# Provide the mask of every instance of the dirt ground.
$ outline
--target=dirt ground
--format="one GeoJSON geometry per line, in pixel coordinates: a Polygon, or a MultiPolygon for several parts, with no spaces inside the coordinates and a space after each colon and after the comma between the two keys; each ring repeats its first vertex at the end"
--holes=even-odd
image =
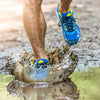
{"type": "MultiPolygon", "coordinates": [[[[80,28],[82,37],[81,38],[80,42],[76,45],[70,47],[70,50],[75,52],[78,55],[79,59],[78,64],[76,70],[86,70],[90,67],[100,67],[100,24],[100,0],[73,0],[71,7],[74,13],[74,14],[77,19],[76,20],[80,28]]],[[[6,63],[7,59],[7,57],[11,55],[11,54],[15,54],[20,52],[24,49],[31,53],[32,49],[26,34],[24,29],[22,16],[23,4],[23,0],[0,0],[0,8],[1,6],[0,13],[1,13],[0,18],[0,69],[3,69],[6,63]]],[[[45,38],[46,47],[51,44],[52,48],[61,48],[63,44],[65,44],[61,31],[61,27],[60,29],[57,25],[58,21],[56,14],[56,9],[58,4],[58,0],[44,0],[42,6],[43,11],[46,19],[48,30],[47,28],[46,40],[45,38]]],[[[0,71],[0,73],[3,73],[3,71],[0,71]]]]}

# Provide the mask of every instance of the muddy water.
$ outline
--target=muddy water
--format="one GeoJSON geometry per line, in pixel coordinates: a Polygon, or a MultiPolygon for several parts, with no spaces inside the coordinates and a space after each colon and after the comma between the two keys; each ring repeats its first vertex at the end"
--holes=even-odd
{"type": "Polygon", "coordinates": [[[51,51],[50,49],[49,51],[50,46],[47,50],[47,55],[50,60],[49,59],[50,65],[50,66],[45,69],[44,70],[40,68],[38,69],[39,73],[38,76],[39,80],[36,80],[35,72],[36,73],[37,73],[37,69],[36,69],[33,67],[35,63],[35,58],[34,53],[30,53],[28,54],[25,50],[21,53],[16,55],[16,54],[9,57],[6,65],[7,72],[8,70],[10,75],[11,74],[15,76],[15,79],[23,82],[34,82],[39,81],[43,82],[44,80],[44,82],[55,83],[61,82],[67,78],[75,69],[78,61],[78,57],[74,53],[69,51],[69,47],[66,45],[65,45],[61,48],[55,49],[51,51]],[[46,73],[48,73],[46,78],[43,78],[43,74],[42,75],[40,74],[45,72],[46,73]],[[41,77],[42,79],[42,80],[40,79],[41,77]]]}
{"type": "Polygon", "coordinates": [[[99,86],[100,88],[100,68],[93,68],[95,69],[90,69],[89,72],[84,71],[80,72],[75,72],[70,76],[71,80],[69,79],[68,78],[65,82],[54,84],[42,84],[44,83],[38,84],[25,84],[21,82],[15,81],[13,81],[13,76],[9,75],[0,75],[0,96],[1,100],[99,100],[100,98],[100,94],[99,96],[100,91],[99,86]]]}

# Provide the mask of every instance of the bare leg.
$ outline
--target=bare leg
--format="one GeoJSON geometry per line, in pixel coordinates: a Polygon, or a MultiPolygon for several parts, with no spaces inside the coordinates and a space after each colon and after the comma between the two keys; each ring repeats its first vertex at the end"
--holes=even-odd
{"type": "Polygon", "coordinates": [[[23,16],[23,20],[25,28],[26,31],[32,46],[36,57],[36,60],[43,58],[44,59],[48,59],[45,53],[44,41],[46,29],[46,23],[42,12],[41,7],[42,0],[24,0],[24,5],[23,16]]]}
{"type": "Polygon", "coordinates": [[[63,13],[68,12],[69,8],[70,8],[70,3],[71,5],[72,0],[60,0],[60,2],[59,11],[63,13]]]}

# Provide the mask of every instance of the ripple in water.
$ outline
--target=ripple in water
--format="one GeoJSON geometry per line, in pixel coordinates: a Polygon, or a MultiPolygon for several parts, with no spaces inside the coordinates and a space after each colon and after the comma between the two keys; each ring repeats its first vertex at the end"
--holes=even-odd
{"type": "Polygon", "coordinates": [[[27,100],[77,100],[79,97],[79,91],[77,89],[76,85],[69,79],[68,78],[65,82],[53,84],[32,84],[34,83],[30,84],[23,84],[17,81],[18,82],[13,81],[8,84],[7,89],[10,94],[16,95],[22,99],[27,100]]]}

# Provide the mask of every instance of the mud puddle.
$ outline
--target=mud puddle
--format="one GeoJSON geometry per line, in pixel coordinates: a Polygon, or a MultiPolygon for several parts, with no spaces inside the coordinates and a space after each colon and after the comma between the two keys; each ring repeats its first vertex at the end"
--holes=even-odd
{"type": "Polygon", "coordinates": [[[99,90],[100,84],[100,68],[93,68],[95,69],[90,69],[90,71],[88,72],[84,71],[80,72],[75,71],[70,77],[71,79],[72,80],[68,79],[64,82],[50,85],[46,84],[25,84],[21,82],[15,81],[13,80],[13,76],[9,75],[0,75],[0,96],[1,100],[34,100],[32,99],[37,100],[99,100],[100,98],[99,94],[100,92],[100,88],[99,90]]]}
{"type": "MultiPolygon", "coordinates": [[[[38,71],[43,71],[39,73],[40,74],[39,78],[41,77],[42,79],[42,77],[41,73],[48,73],[46,78],[41,80],[39,79],[39,83],[40,81],[42,82],[55,83],[61,82],[67,78],[75,69],[78,61],[78,56],[74,54],[75,53],[69,51],[69,46],[67,45],[63,45],[62,48],[58,48],[50,50],[50,47],[47,48],[47,55],[49,59],[50,65],[50,66],[44,69],[44,70],[40,68],[38,68],[38,71]]],[[[36,61],[35,62],[35,57],[34,53],[26,53],[28,52],[24,50],[23,52],[19,54],[15,54],[9,57],[7,62],[6,64],[6,68],[9,72],[9,74],[11,74],[15,76],[15,79],[23,82],[36,82],[35,75],[36,72],[37,74],[37,69],[34,68],[34,65],[36,61]]]]}

